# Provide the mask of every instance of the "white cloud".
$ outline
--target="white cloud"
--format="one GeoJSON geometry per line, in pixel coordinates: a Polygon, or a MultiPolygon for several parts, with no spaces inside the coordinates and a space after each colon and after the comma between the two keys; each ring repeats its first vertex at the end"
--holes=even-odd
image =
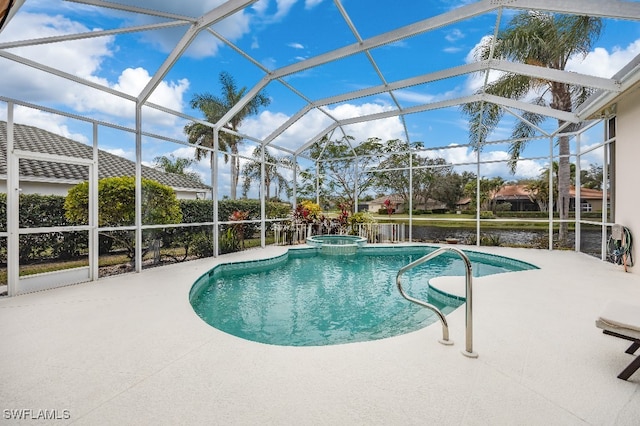
{"type": "Polygon", "coordinates": [[[246,118],[242,123],[241,127],[241,131],[246,134],[255,138],[262,139],[266,137],[289,118],[286,114],[266,110],[255,116],[246,118]]]}
{"type": "MultiPolygon", "coordinates": [[[[481,165],[480,175],[484,177],[492,177],[499,176],[506,180],[514,180],[531,178],[535,178],[539,176],[544,164],[537,160],[522,160],[518,161],[516,172],[512,174],[509,169],[507,161],[510,157],[508,152],[500,150],[482,151],[480,160],[488,162],[481,165]]],[[[476,152],[470,147],[451,145],[447,148],[427,152],[427,156],[431,158],[442,158],[451,164],[463,164],[465,165],[456,167],[456,171],[468,171],[473,173],[477,173],[476,161],[476,152]]]]}
{"type": "Polygon", "coordinates": [[[451,30],[445,37],[446,40],[450,42],[454,42],[461,39],[465,37],[465,34],[460,30],[456,28],[456,29],[451,30]]]}
{"type": "MultiPolygon", "coordinates": [[[[100,66],[105,57],[112,56],[112,46],[115,39],[113,36],[101,37],[63,42],[11,49],[11,53],[17,54],[82,78],[87,78],[93,75],[100,66]]],[[[4,42],[19,40],[24,40],[58,36],[92,31],[93,30],[78,22],[59,16],[51,16],[43,14],[25,13],[19,13],[13,19],[11,23],[0,35],[0,40],[4,42]]]]}
{"type": "Polygon", "coordinates": [[[304,46],[302,44],[295,42],[290,42],[292,43],[288,43],[287,46],[296,49],[304,49],[304,46]]]}
{"type": "MultiPolygon", "coordinates": [[[[275,145],[294,150],[298,148],[325,130],[333,122],[328,116],[314,108],[274,140],[275,145]]],[[[378,137],[383,140],[396,139],[405,139],[404,129],[398,116],[386,119],[353,124],[345,127],[345,131],[349,136],[353,136],[358,143],[372,137],[378,137]]],[[[264,111],[259,116],[246,118],[241,127],[242,132],[251,136],[261,139],[269,135],[289,118],[286,114],[264,111]]],[[[333,107],[323,107],[327,112],[337,119],[341,119],[369,115],[387,111],[393,109],[389,106],[375,103],[366,103],[361,105],[343,104],[333,107]]],[[[341,136],[341,132],[337,130],[337,134],[341,136]]]]}
{"type": "MultiPolygon", "coordinates": [[[[145,0],[144,9],[158,10],[196,18],[205,14],[223,4],[226,0],[207,0],[183,2],[177,2],[173,0],[145,0]]],[[[156,47],[165,52],[171,51],[177,42],[186,32],[188,25],[178,27],[138,33],[139,39],[156,47]]],[[[212,26],[215,30],[231,41],[235,41],[250,32],[250,16],[243,10],[228,17],[221,22],[212,26]]],[[[213,56],[217,54],[223,42],[203,31],[189,46],[185,54],[194,57],[202,57],[213,56]]],[[[126,25],[143,25],[157,22],[157,18],[142,14],[126,14],[122,12],[111,12],[107,9],[102,9],[103,13],[110,14],[126,21],[126,25]]],[[[141,6],[139,0],[121,0],[117,2],[138,7],[141,6]]],[[[260,5],[254,5],[254,10],[259,10],[260,5]]]]}
{"type": "Polygon", "coordinates": [[[298,0],[276,0],[277,8],[276,14],[273,17],[274,21],[278,21],[285,17],[289,12],[291,8],[296,2],[298,0]]]}
{"type": "Polygon", "coordinates": [[[261,15],[265,13],[269,5],[269,0],[260,0],[253,4],[252,9],[257,13],[261,15]]]}
{"type": "Polygon", "coordinates": [[[566,69],[572,71],[607,78],[611,77],[640,53],[640,38],[631,43],[625,48],[616,47],[610,52],[603,48],[599,47],[588,53],[587,57],[575,56],[569,59],[566,69]]]}
{"type": "Polygon", "coordinates": [[[108,152],[114,155],[134,161],[136,160],[135,152],[133,151],[128,151],[121,148],[117,148],[101,147],[100,149],[104,151],[108,152]]]}
{"type": "MultiPolygon", "coordinates": [[[[3,86],[3,95],[39,103],[51,102],[68,107],[83,114],[92,113],[107,114],[113,117],[124,119],[130,122],[134,116],[134,103],[110,94],[84,86],[12,61],[0,59],[0,64],[4,81],[11,81],[10,85],[3,86]]],[[[53,49],[50,44],[11,49],[12,53],[38,61],[71,74],[134,96],[138,95],[151,77],[144,68],[126,68],[117,78],[117,82],[113,83],[99,75],[103,61],[114,54],[113,37],[101,37],[90,39],[57,43],[53,49]]],[[[22,13],[17,15],[2,36],[2,41],[45,37],[90,31],[86,26],[59,16],[54,17],[41,14],[22,13]]],[[[189,80],[182,79],[177,81],[161,82],[150,98],[151,101],[178,111],[183,109],[183,97],[189,86],[189,80]]],[[[166,125],[175,122],[175,118],[151,112],[146,116],[152,124],[155,120],[162,120],[166,125]]]]}
{"type": "MultiPolygon", "coordinates": [[[[566,70],[591,75],[607,78],[611,77],[640,53],[640,38],[629,44],[624,48],[620,47],[614,47],[610,53],[607,49],[598,46],[584,57],[581,55],[575,55],[568,60],[566,70]]],[[[467,87],[469,94],[476,91],[483,85],[485,76],[484,73],[477,73],[467,77],[467,87]]],[[[492,36],[484,36],[468,53],[465,59],[465,63],[470,63],[475,61],[475,53],[480,46],[490,41],[492,36]]],[[[495,81],[503,73],[492,71],[489,76],[489,81],[495,81]]]]}
{"type": "MultiPolygon", "coordinates": [[[[23,107],[18,105],[14,109],[14,122],[40,128],[65,137],[82,143],[89,144],[90,142],[85,134],[71,132],[66,123],[67,119],[59,115],[56,115],[41,111],[23,107]]],[[[4,116],[6,112],[5,104],[0,104],[0,116],[4,116]]]]}
{"type": "Polygon", "coordinates": [[[448,53],[457,53],[461,51],[462,49],[459,47],[448,47],[443,49],[443,52],[448,53]]]}
{"type": "Polygon", "coordinates": [[[478,42],[467,54],[465,58],[465,63],[471,63],[476,62],[476,53],[481,47],[485,45],[491,41],[493,37],[491,36],[483,36],[478,42]]]}
{"type": "Polygon", "coordinates": [[[430,94],[420,93],[412,90],[408,90],[404,89],[405,90],[400,90],[394,91],[394,94],[398,100],[412,102],[412,103],[423,104],[434,102],[435,96],[430,94]]]}
{"type": "Polygon", "coordinates": [[[316,6],[321,3],[322,3],[323,0],[305,0],[305,9],[310,9],[316,6]]]}

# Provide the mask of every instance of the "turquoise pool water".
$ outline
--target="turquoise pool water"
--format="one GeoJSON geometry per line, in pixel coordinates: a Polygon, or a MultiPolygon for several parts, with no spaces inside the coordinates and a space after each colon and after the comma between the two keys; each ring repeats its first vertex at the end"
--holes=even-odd
{"type": "MultiPolygon", "coordinates": [[[[225,332],[248,340],[270,344],[293,346],[327,345],[381,339],[417,330],[438,320],[434,313],[402,299],[396,287],[395,279],[398,269],[435,249],[431,247],[401,248],[382,248],[365,247],[354,256],[329,256],[321,254],[318,249],[289,250],[287,254],[274,259],[219,265],[201,277],[192,288],[190,298],[194,310],[205,322],[225,332]]],[[[453,254],[444,254],[410,271],[403,276],[403,286],[408,294],[433,304],[447,314],[463,303],[463,300],[445,295],[428,286],[429,279],[443,275],[464,275],[464,268],[461,260],[453,254]]],[[[512,259],[467,251],[472,263],[474,277],[536,268],[535,266],[512,259]]]]}

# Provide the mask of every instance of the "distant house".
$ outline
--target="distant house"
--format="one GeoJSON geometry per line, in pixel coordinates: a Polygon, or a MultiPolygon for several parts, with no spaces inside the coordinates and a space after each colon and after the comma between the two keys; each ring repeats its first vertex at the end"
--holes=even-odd
{"type": "MultiPolygon", "coordinates": [[[[380,197],[368,202],[367,209],[371,212],[377,213],[382,208],[387,208],[386,201],[389,200],[389,205],[394,213],[406,213],[406,208],[408,208],[408,204],[400,194],[393,194],[392,195],[380,197]]],[[[438,200],[428,199],[425,203],[422,199],[422,197],[416,197],[412,206],[414,210],[428,210],[432,211],[437,210],[447,211],[447,206],[438,200]]]]}
{"type": "Polygon", "coordinates": [[[530,199],[531,192],[527,190],[526,185],[503,185],[493,196],[493,200],[494,204],[505,203],[511,203],[511,211],[539,211],[539,205],[530,199]]]}
{"type": "Polygon", "coordinates": [[[472,199],[470,197],[466,197],[461,199],[456,203],[456,209],[459,211],[467,210],[471,209],[471,203],[472,199]]]}
{"type": "MultiPolygon", "coordinates": [[[[20,187],[22,193],[36,193],[48,195],[66,195],[69,189],[75,185],[88,179],[87,167],[81,165],[26,159],[21,159],[19,163],[20,187]]],[[[91,159],[93,155],[91,147],[76,141],[36,127],[14,123],[14,147],[19,150],[57,155],[72,158],[91,159]]],[[[142,165],[142,176],[173,188],[180,199],[193,199],[204,198],[211,188],[204,184],[194,181],[183,175],[168,173],[142,165]]],[[[135,176],[135,162],[102,150],[98,150],[98,178],[130,176],[135,176]]],[[[0,120],[0,191],[6,193],[7,171],[7,123],[0,120]]]]}
{"type": "Polygon", "coordinates": [[[394,195],[380,197],[375,199],[368,202],[367,210],[373,213],[377,213],[381,208],[387,209],[387,205],[384,203],[388,200],[389,201],[388,205],[391,209],[393,213],[404,213],[404,205],[405,201],[401,196],[397,194],[392,194],[394,195]]]}
{"type": "MultiPolygon", "coordinates": [[[[539,211],[539,205],[530,199],[530,191],[526,190],[526,185],[506,185],[494,194],[493,201],[496,203],[511,203],[511,211],[539,211]]],[[[602,211],[602,205],[603,191],[581,187],[580,206],[582,212],[602,211]]],[[[576,192],[575,186],[571,186],[569,191],[570,201],[570,211],[574,211],[576,192]]]]}
{"type": "MultiPolygon", "coordinates": [[[[599,190],[586,188],[582,187],[580,190],[580,210],[584,212],[601,212],[603,209],[603,191],[599,190]]],[[[574,185],[570,189],[570,210],[573,210],[575,205],[575,197],[576,191],[574,185]]],[[[609,200],[609,195],[607,197],[609,200]]]]}
{"type": "MultiPolygon", "coordinates": [[[[531,192],[527,190],[526,185],[518,184],[512,185],[504,185],[494,194],[492,199],[494,204],[507,203],[511,203],[511,211],[540,211],[538,204],[530,199],[531,192]]],[[[580,204],[582,212],[602,211],[603,203],[602,204],[603,191],[582,187],[581,190],[580,204]]],[[[457,203],[458,209],[463,210],[471,208],[471,198],[465,198],[457,203]]],[[[576,193],[575,186],[570,186],[570,211],[574,210],[576,193]]]]}

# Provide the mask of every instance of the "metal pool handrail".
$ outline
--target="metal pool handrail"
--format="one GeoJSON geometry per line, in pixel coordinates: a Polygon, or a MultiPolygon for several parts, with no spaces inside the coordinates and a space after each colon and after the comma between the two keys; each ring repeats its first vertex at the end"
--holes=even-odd
{"type": "Polygon", "coordinates": [[[454,343],[449,340],[449,333],[447,321],[445,316],[438,308],[433,305],[418,299],[412,297],[407,294],[402,287],[401,281],[401,277],[405,272],[430,260],[448,251],[456,253],[461,257],[465,265],[466,319],[466,347],[462,354],[468,357],[476,358],[479,355],[473,351],[472,342],[473,338],[472,325],[473,327],[472,314],[472,272],[471,263],[467,255],[461,249],[450,247],[442,247],[406,265],[399,270],[396,277],[397,288],[402,296],[409,301],[431,310],[437,314],[442,324],[443,333],[443,337],[439,342],[446,345],[451,345],[454,343]]]}

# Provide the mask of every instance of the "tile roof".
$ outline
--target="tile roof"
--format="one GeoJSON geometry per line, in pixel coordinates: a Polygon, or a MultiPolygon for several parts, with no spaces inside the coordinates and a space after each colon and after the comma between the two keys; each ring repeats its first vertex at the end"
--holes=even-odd
{"type": "MultiPolygon", "coordinates": [[[[498,200],[521,199],[529,199],[529,195],[530,191],[527,190],[527,185],[517,184],[512,185],[506,185],[499,189],[497,193],[495,194],[494,199],[498,200]]],[[[580,188],[581,194],[581,199],[602,199],[604,191],[582,187],[580,188]]],[[[575,197],[575,186],[570,186],[570,197],[575,197]]]]}
{"type": "MultiPolygon", "coordinates": [[[[14,140],[15,148],[26,151],[59,155],[73,158],[92,159],[92,147],[76,141],[36,127],[14,123],[14,140]]],[[[20,176],[44,179],[72,181],[82,181],[87,180],[87,172],[85,166],[73,164],[24,159],[20,161],[19,168],[20,176]]],[[[98,170],[99,178],[135,175],[135,162],[102,150],[98,150],[98,170]]],[[[207,185],[193,181],[184,175],[168,173],[142,165],[142,176],[156,181],[176,189],[188,190],[200,192],[211,189],[207,185]]],[[[7,175],[7,157],[6,153],[7,139],[7,125],[6,121],[0,121],[0,175],[7,175]]]]}
{"type": "Polygon", "coordinates": [[[495,194],[493,198],[497,200],[522,199],[529,200],[530,191],[527,190],[526,185],[517,184],[515,185],[505,185],[500,188],[495,194]]]}

